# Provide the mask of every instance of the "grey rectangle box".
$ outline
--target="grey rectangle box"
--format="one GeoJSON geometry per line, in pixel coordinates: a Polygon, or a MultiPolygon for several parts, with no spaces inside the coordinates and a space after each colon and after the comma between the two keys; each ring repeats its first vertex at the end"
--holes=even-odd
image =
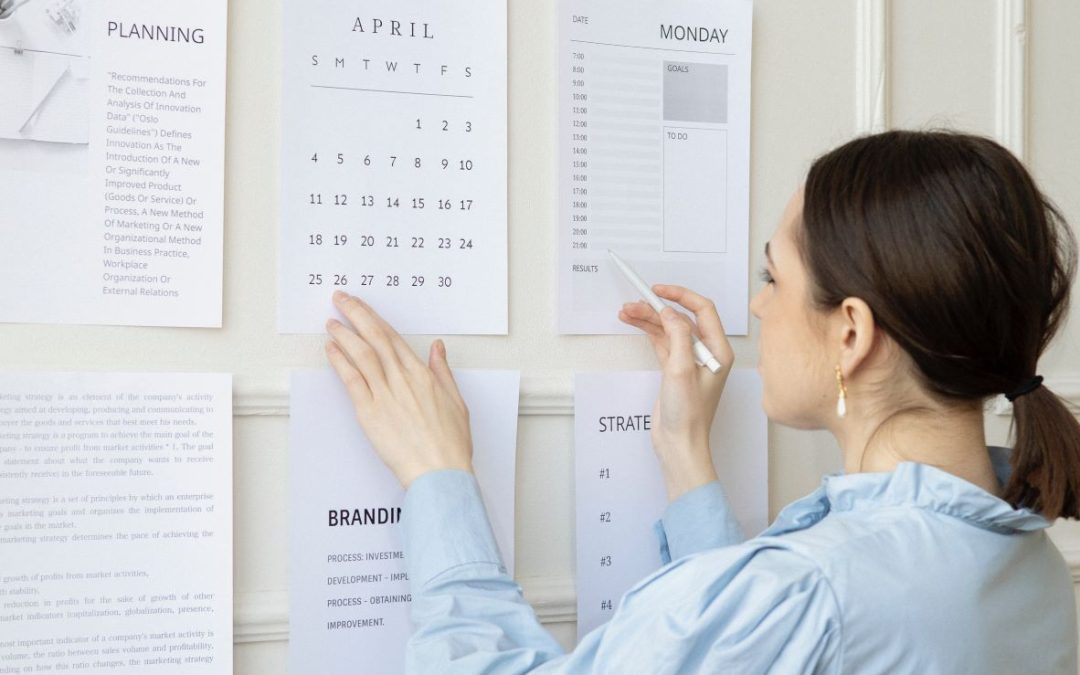
{"type": "Polygon", "coordinates": [[[663,120],[674,121],[727,124],[728,108],[728,66],[723,64],[707,64],[665,61],[663,65],[663,120]]]}

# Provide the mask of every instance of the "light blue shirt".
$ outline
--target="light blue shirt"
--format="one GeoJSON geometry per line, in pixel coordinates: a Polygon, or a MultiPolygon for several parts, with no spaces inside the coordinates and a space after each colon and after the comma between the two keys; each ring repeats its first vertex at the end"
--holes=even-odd
{"type": "MultiPolygon", "coordinates": [[[[686,494],[668,507],[658,528],[666,565],[626,593],[609,623],[588,634],[570,655],[543,629],[502,565],[473,476],[459,471],[434,472],[418,478],[407,492],[403,514],[405,547],[413,593],[413,617],[417,627],[407,649],[409,673],[515,674],[520,673],[726,673],[991,674],[1077,674],[1077,628],[1072,581],[1064,561],[1044,531],[1049,523],[1037,514],[1012,506],[970,483],[927,465],[903,462],[894,472],[828,476],[817,491],[787,507],[764,533],[743,543],[720,484],[712,483],[686,494]]],[[[990,449],[1000,479],[1007,477],[1007,450],[990,449]]]]}

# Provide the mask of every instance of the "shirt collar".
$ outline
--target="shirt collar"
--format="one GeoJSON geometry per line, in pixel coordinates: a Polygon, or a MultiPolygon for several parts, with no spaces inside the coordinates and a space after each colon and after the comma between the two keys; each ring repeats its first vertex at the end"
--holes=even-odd
{"type": "MultiPolygon", "coordinates": [[[[919,508],[955,517],[981,528],[1003,533],[1029,532],[1046,528],[1050,523],[1040,515],[1028,509],[1014,509],[1009,503],[954,475],[926,464],[903,462],[894,471],[886,473],[837,474],[824,477],[822,484],[816,491],[786,507],[764,534],[775,535],[810,527],[831,512],[853,512],[900,506],[919,508]]],[[[988,451],[996,474],[1003,485],[1007,482],[1011,471],[1007,448],[989,447],[988,451]]]]}

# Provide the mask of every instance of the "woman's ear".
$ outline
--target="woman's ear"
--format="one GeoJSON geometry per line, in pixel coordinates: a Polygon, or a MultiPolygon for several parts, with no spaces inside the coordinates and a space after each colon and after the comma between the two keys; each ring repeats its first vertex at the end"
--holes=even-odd
{"type": "Polygon", "coordinates": [[[839,336],[839,365],[844,376],[848,377],[863,366],[874,352],[879,335],[872,311],[866,302],[859,298],[849,297],[843,301],[834,314],[835,334],[839,336]]]}

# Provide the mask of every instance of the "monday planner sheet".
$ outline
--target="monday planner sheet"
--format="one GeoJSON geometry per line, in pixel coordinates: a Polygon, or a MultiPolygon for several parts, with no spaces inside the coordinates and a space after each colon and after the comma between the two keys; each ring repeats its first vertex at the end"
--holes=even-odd
{"type": "MultiPolygon", "coordinates": [[[[357,422],[355,412],[344,386],[332,371],[299,371],[292,375],[290,412],[290,613],[289,672],[296,675],[405,674],[405,647],[413,628],[410,616],[414,590],[430,580],[409,578],[401,538],[404,492],[395,477],[379,458],[357,422]]],[[[515,462],[520,374],[515,371],[465,371],[454,372],[460,392],[472,412],[473,463],[493,533],[507,571],[514,574],[514,504],[515,462]]]]}
{"type": "Polygon", "coordinates": [[[607,334],[633,332],[616,319],[621,303],[639,298],[611,264],[606,250],[613,250],[631,264],[648,283],[683,284],[715,300],[727,333],[746,335],[748,287],[750,68],[752,0],[684,0],[635,4],[632,12],[619,0],[560,0],[559,23],[559,328],[561,333],[607,334]]]}

